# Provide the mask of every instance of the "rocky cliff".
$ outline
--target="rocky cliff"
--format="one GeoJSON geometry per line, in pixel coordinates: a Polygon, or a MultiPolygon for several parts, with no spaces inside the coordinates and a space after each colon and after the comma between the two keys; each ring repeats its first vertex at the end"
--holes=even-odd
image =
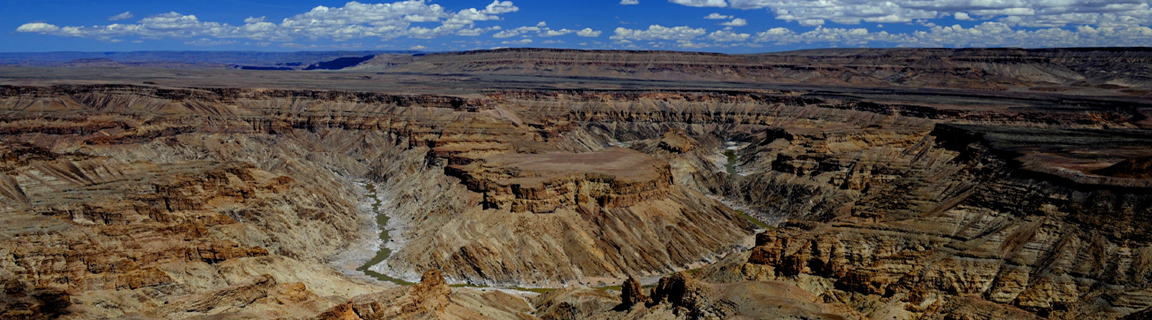
{"type": "Polygon", "coordinates": [[[330,79],[292,89],[283,79],[243,79],[243,85],[145,85],[66,79],[50,84],[0,86],[0,270],[3,318],[201,317],[354,317],[678,319],[697,318],[1112,318],[1147,313],[1152,240],[1147,235],[1152,207],[1147,161],[1152,154],[1152,108],[1142,96],[1145,50],[1129,50],[1105,59],[1096,49],[1070,50],[861,50],[745,56],[643,52],[490,51],[417,57],[388,67],[455,71],[462,78],[494,77],[493,89],[433,84],[414,74],[410,90],[325,90],[323,86],[374,82],[382,74],[322,73],[330,79]],[[369,281],[354,271],[368,260],[347,255],[366,246],[391,248],[391,256],[371,270],[423,284],[406,288],[369,281]],[[532,69],[546,61],[571,61],[565,69],[531,81],[502,79],[505,55],[518,55],[532,69]],[[602,67],[625,70],[614,80],[592,79],[583,90],[547,81],[564,72],[603,72],[602,67]],[[714,81],[707,65],[730,66],[735,78],[775,77],[792,81],[790,86],[714,81]],[[557,288],[549,293],[509,295],[487,288],[449,288],[448,283],[557,288]],[[374,203],[389,219],[375,220],[359,183],[373,183],[382,199],[374,203]],[[658,73],[696,80],[630,81],[658,73]],[[584,288],[578,285],[622,285],[628,294],[584,288]],[[966,90],[987,83],[1010,92],[966,90]],[[1028,90],[1048,82],[1061,90],[1028,90]],[[379,243],[379,227],[389,231],[390,240],[379,243]],[[591,64],[614,58],[626,65],[591,64]],[[754,228],[767,229],[746,244],[754,228]],[[840,77],[868,67],[864,76],[840,77]]]}
{"type": "Polygon", "coordinates": [[[657,51],[614,51],[512,48],[508,49],[432,54],[414,57],[411,61],[364,66],[369,70],[449,74],[457,73],[621,78],[708,81],[739,81],[828,85],[924,87],[944,87],[983,90],[1077,91],[1120,90],[1147,95],[1152,73],[1148,66],[1152,53],[1145,48],[1012,49],[833,49],[747,55],[735,55],[657,51]]]}

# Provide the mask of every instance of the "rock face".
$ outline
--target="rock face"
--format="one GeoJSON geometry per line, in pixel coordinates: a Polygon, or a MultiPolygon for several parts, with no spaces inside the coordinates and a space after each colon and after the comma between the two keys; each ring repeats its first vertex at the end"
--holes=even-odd
{"type": "Polygon", "coordinates": [[[651,295],[645,307],[629,312],[628,318],[647,318],[660,313],[670,311],[673,317],[656,316],[660,318],[691,319],[858,319],[862,317],[845,305],[823,303],[814,295],[796,286],[778,282],[745,282],[725,284],[711,284],[698,280],[683,272],[663,277],[652,290],[651,295]]]}
{"type": "Polygon", "coordinates": [[[647,297],[642,293],[640,282],[631,276],[622,284],[621,295],[621,308],[630,308],[633,306],[647,301],[647,297]]]}
{"type": "Polygon", "coordinates": [[[669,163],[629,149],[614,148],[588,153],[502,154],[486,157],[467,165],[454,165],[447,168],[449,175],[458,176],[469,189],[484,194],[484,207],[488,209],[505,209],[514,212],[529,212],[542,213],[553,212],[558,208],[582,208],[586,211],[601,208],[613,208],[626,207],[656,198],[667,196],[673,183],[669,163]]]}
{"type": "Polygon", "coordinates": [[[421,282],[411,287],[361,296],[356,298],[349,302],[337,306],[319,315],[318,319],[406,319],[435,318],[444,312],[450,302],[449,297],[451,290],[438,270],[429,270],[422,275],[421,282]]]}
{"type": "MultiPolygon", "coordinates": [[[[1068,318],[1088,316],[1108,318],[1146,307],[1141,297],[1147,285],[1144,230],[1152,209],[1143,180],[1091,178],[1083,172],[1051,170],[1069,165],[1049,158],[1029,158],[1031,153],[1049,153],[1052,145],[1017,147],[1016,137],[997,136],[1003,128],[942,126],[920,139],[892,140],[878,145],[901,146],[882,163],[867,160],[885,147],[861,153],[846,145],[835,145],[799,135],[789,142],[776,140],[751,157],[775,158],[759,160],[777,185],[757,192],[771,199],[775,195],[800,192],[816,202],[783,226],[757,235],[757,245],[744,260],[726,269],[744,279],[790,279],[806,283],[819,278],[831,285],[819,290],[838,301],[866,308],[857,295],[871,296],[876,301],[904,306],[914,318],[955,317],[995,317],[961,306],[974,304],[993,305],[1007,314],[1068,318]],[[1097,304],[1103,298],[1109,306],[1097,304]]],[[[1044,140],[1064,133],[1038,129],[1011,129],[1029,134],[1025,140],[1044,140]]],[[[787,208],[805,204],[768,200],[763,208],[787,208]]],[[[873,316],[888,313],[887,309],[873,309],[873,316]]],[[[1071,145],[1075,140],[1061,140],[1053,145],[1071,145]]],[[[1102,143],[1095,150],[1106,150],[1102,143]]]]}
{"type": "Polygon", "coordinates": [[[533,319],[527,313],[532,308],[524,299],[497,291],[481,294],[469,291],[454,293],[438,270],[429,270],[422,275],[421,282],[408,288],[399,288],[387,291],[359,296],[346,303],[338,305],[318,315],[316,319],[327,320],[335,320],[418,319],[533,319]]]}
{"type": "MultiPolygon", "coordinates": [[[[460,180],[438,182],[444,195],[464,203],[447,212],[423,209],[417,212],[423,220],[408,226],[412,239],[387,262],[391,267],[399,270],[438,266],[450,277],[476,283],[522,283],[538,286],[553,286],[572,281],[582,282],[589,277],[622,278],[627,274],[651,274],[669,270],[671,266],[683,267],[736,246],[752,226],[729,209],[695,191],[675,184],[668,163],[629,149],[614,148],[585,153],[496,154],[472,160],[466,165],[448,165],[443,171],[460,180]]],[[[424,178],[398,184],[402,186],[428,183],[424,178]]]]}
{"type": "Polygon", "coordinates": [[[1094,171],[1094,173],[1102,175],[1123,178],[1148,179],[1152,179],[1152,157],[1143,157],[1139,158],[1129,159],[1108,167],[1094,171]]]}
{"type": "Polygon", "coordinates": [[[602,76],[639,79],[737,80],[776,83],[797,83],[829,85],[936,87],[970,88],[984,90],[1000,90],[1030,84],[1041,84],[1032,91],[1071,91],[1087,87],[1109,88],[1108,83],[1136,84],[1147,87],[1151,74],[1147,61],[1151,53],[1141,48],[1031,49],[830,49],[748,55],[735,55],[654,51],[612,51],[515,48],[454,53],[440,53],[415,57],[412,61],[368,68],[374,70],[397,72],[504,74],[563,76],[602,76]],[[1113,75],[1103,70],[1125,70],[1113,75]]]}
{"type": "Polygon", "coordinates": [[[1152,144],[1146,50],[1128,50],[1107,59],[1096,50],[902,50],[835,51],[749,56],[647,52],[490,51],[397,59],[379,74],[284,73],[307,80],[249,77],[168,77],[69,69],[22,82],[24,69],[1,71],[0,101],[0,318],[225,317],[273,318],[324,313],[325,318],[403,317],[524,319],[847,318],[919,319],[1009,318],[1102,319],[1144,314],[1150,306],[1152,183],[1144,173],[1152,144]],[[366,259],[343,256],[362,246],[388,246],[393,255],[371,269],[422,284],[410,287],[366,283],[348,275],[366,259]],[[377,185],[391,240],[380,245],[358,183],[377,185]],[[458,282],[562,288],[530,299],[493,290],[448,287],[458,282]],[[509,54],[531,66],[557,65],[537,84],[506,77],[509,54]],[[663,278],[651,292],[628,280],[625,294],[579,287],[590,283],[618,284],[629,276],[663,278]],[[751,249],[742,246],[755,227],[721,200],[766,223],[751,249]],[[555,75],[603,72],[607,67],[625,70],[615,78],[564,79],[555,75]],[[720,151],[732,145],[737,175],[726,173],[720,151]],[[395,82],[407,92],[381,92],[395,82]]]}
{"type": "MultiPolygon", "coordinates": [[[[357,224],[349,205],[286,176],[278,176],[243,163],[179,162],[165,164],[127,163],[106,157],[57,154],[40,148],[6,162],[4,220],[13,227],[5,231],[3,257],[6,291],[11,305],[54,310],[20,315],[21,307],[6,308],[7,317],[31,317],[69,310],[93,315],[114,316],[160,305],[169,298],[233,283],[226,277],[244,278],[274,262],[277,277],[298,282],[314,275],[336,275],[332,272],[300,263],[315,263],[325,250],[332,251],[354,234],[346,233],[357,224]],[[301,210],[292,214],[282,211],[285,207],[301,210]],[[307,246],[315,251],[297,251],[307,246]]],[[[364,287],[337,279],[328,285],[311,284],[329,294],[338,286],[346,283],[353,292],[364,287]]]]}

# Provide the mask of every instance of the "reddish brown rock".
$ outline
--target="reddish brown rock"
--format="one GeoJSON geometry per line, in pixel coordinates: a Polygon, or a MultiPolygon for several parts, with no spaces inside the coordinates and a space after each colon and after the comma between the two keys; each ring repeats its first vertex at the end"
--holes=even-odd
{"type": "Polygon", "coordinates": [[[641,286],[638,280],[630,276],[624,282],[621,291],[621,306],[624,308],[629,308],[635,305],[643,303],[647,301],[647,297],[643,294],[641,286]]]}
{"type": "Polygon", "coordinates": [[[484,207],[494,209],[506,209],[516,212],[529,211],[539,213],[552,212],[561,207],[611,208],[624,207],[652,199],[667,196],[673,183],[669,165],[665,162],[629,149],[615,148],[591,153],[502,154],[485,157],[467,166],[449,166],[449,172],[463,179],[463,183],[473,190],[484,194],[484,207]]]}

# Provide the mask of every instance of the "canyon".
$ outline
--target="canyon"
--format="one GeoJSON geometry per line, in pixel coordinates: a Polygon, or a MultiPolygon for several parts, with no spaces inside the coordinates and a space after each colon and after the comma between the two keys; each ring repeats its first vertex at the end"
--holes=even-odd
{"type": "Polygon", "coordinates": [[[1152,52],[1143,48],[1071,49],[848,49],[741,55],[680,52],[507,49],[455,53],[378,55],[337,71],[286,71],[134,66],[0,66],[0,285],[0,319],[66,318],[575,319],[1105,319],[1142,317],[1152,306],[1152,183],[1152,52]]]}

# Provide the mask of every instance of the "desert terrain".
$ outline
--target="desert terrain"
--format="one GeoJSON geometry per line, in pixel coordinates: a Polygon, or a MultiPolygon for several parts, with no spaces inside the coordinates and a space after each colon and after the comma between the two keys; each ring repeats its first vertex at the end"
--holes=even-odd
{"type": "Polygon", "coordinates": [[[63,55],[64,62],[5,57],[0,74],[0,318],[266,319],[1144,319],[1152,310],[1152,51],[1148,48],[1073,48],[1065,49],[834,49],[746,55],[683,52],[510,49],[428,54],[368,53],[288,55],[252,60],[240,52],[213,58],[135,61],[63,55]]]}

